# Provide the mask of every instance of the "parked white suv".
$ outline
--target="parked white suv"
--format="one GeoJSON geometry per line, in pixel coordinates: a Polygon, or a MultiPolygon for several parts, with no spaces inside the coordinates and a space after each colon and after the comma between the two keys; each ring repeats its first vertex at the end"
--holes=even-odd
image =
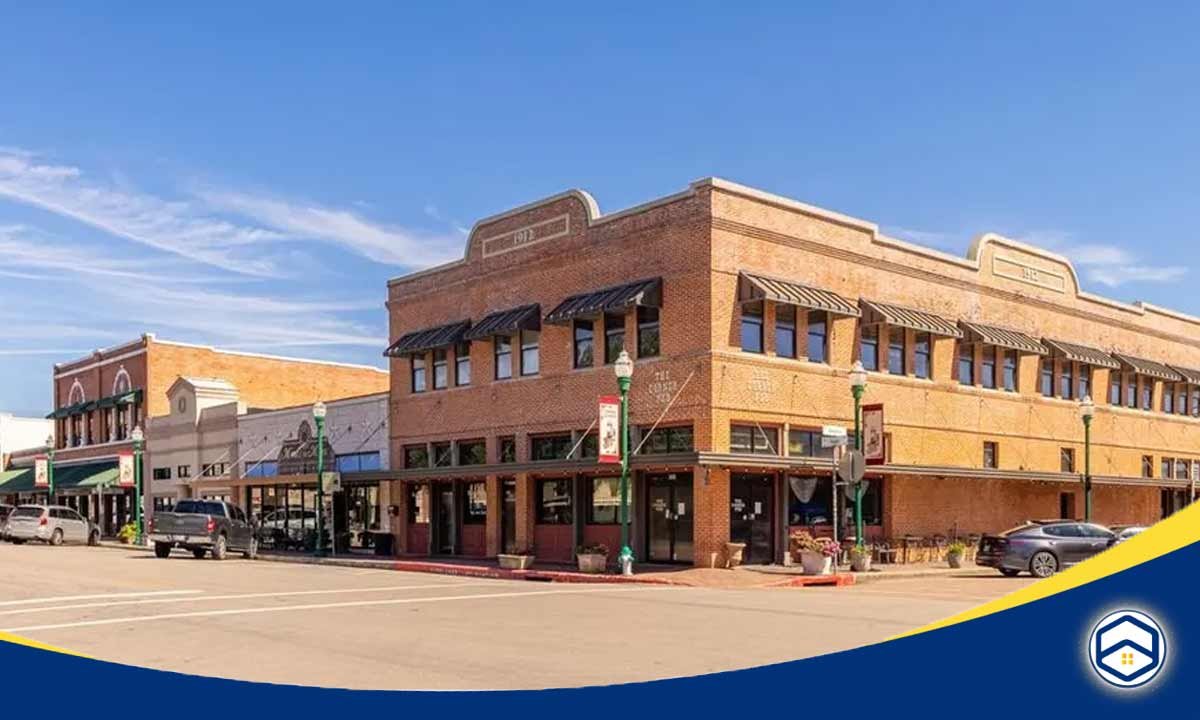
{"type": "Polygon", "coordinates": [[[69,507],[53,505],[22,505],[13,510],[9,515],[5,526],[4,536],[11,542],[19,544],[29,540],[38,540],[53,545],[60,545],[64,543],[98,544],[100,537],[99,529],[93,526],[91,522],[69,507]]]}

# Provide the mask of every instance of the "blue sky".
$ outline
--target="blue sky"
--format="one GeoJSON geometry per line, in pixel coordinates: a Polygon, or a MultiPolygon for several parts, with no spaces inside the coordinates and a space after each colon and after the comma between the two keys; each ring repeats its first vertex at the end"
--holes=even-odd
{"type": "Polygon", "coordinates": [[[891,234],[960,253],[980,231],[999,232],[1072,255],[1088,289],[1120,299],[1148,301],[1200,315],[1195,246],[1200,173],[1197,6],[1007,3],[1001,12],[976,3],[831,4],[807,3],[559,3],[324,4],[90,4],[5,8],[0,66],[0,410],[39,415],[48,411],[50,364],[151,331],[167,338],[265,352],[383,365],[385,279],[459,255],[473,220],[573,186],[588,189],[607,212],[680,190],[692,179],[714,174],[876,222],[891,234]]]}

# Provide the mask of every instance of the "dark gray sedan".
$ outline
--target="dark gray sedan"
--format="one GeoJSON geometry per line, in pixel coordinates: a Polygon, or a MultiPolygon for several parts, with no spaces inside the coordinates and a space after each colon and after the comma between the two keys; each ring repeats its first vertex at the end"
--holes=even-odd
{"type": "Polygon", "coordinates": [[[1114,544],[1116,536],[1108,529],[1098,525],[1071,520],[1032,521],[996,535],[983,535],[976,558],[976,565],[997,568],[1002,574],[1012,577],[1025,570],[1039,578],[1049,577],[1058,571],[1094,556],[1114,544]]]}

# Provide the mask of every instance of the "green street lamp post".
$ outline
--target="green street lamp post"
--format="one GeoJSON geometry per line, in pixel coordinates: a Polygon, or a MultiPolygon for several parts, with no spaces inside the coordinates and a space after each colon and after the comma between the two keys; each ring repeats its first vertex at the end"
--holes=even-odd
{"type": "Polygon", "coordinates": [[[48,491],[47,504],[54,504],[54,466],[55,444],[55,439],[53,435],[49,435],[46,440],[47,448],[47,479],[48,491]]]}
{"type": "MultiPolygon", "coordinates": [[[[849,380],[854,401],[854,436],[855,450],[861,452],[863,448],[861,425],[861,406],[867,383],[867,374],[861,361],[856,361],[849,375],[849,380]]],[[[863,485],[861,480],[856,483],[854,488],[855,508],[856,546],[861,548],[864,544],[864,529],[862,511],[863,485]]]]}
{"type": "Polygon", "coordinates": [[[144,442],[144,433],[140,425],[135,427],[131,434],[134,452],[134,471],[135,489],[134,520],[136,528],[136,541],[139,545],[143,543],[144,533],[143,512],[144,500],[142,470],[142,462],[144,442]]]}
{"type": "Polygon", "coordinates": [[[1085,396],[1080,405],[1080,412],[1084,427],[1085,442],[1083,483],[1084,495],[1084,521],[1090,523],[1092,514],[1092,487],[1091,464],[1091,434],[1090,429],[1095,411],[1095,405],[1090,396],[1085,396]]]}
{"type": "Polygon", "coordinates": [[[629,540],[629,520],[630,436],[628,404],[628,395],[631,384],[634,366],[633,362],[626,351],[622,350],[614,365],[614,369],[620,394],[620,425],[621,464],[620,499],[621,544],[619,559],[622,575],[633,575],[632,565],[634,559],[629,540]]]}
{"type": "Polygon", "coordinates": [[[322,556],[324,551],[323,539],[324,529],[324,484],[323,480],[324,470],[324,425],[326,414],[326,405],[318,400],[313,406],[312,411],[316,427],[316,462],[317,484],[316,535],[314,546],[314,555],[318,557],[322,556]]]}

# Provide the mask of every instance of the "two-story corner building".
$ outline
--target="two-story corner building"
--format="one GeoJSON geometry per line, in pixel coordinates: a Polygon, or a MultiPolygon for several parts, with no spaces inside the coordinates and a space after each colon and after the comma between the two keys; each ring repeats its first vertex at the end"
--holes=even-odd
{"type": "Polygon", "coordinates": [[[391,493],[400,508],[392,527],[402,551],[490,556],[504,549],[533,549],[540,558],[568,560],[579,543],[618,544],[615,467],[596,464],[593,429],[597,396],[616,392],[611,363],[623,347],[636,359],[630,402],[634,440],[633,549],[640,560],[720,564],[729,541],[745,543],[747,562],[782,561],[789,529],[807,528],[823,534],[850,521],[846,487],[834,485],[832,451],[821,448],[821,427],[854,425],[848,373],[857,360],[869,370],[864,403],[884,405],[886,463],[870,467],[864,506],[867,536],[877,542],[1000,531],[1027,518],[1082,516],[1085,449],[1080,398],[1096,401],[1090,457],[1097,522],[1150,523],[1189,501],[1200,470],[1200,331],[1200,319],[1162,308],[1109,300],[1083,290],[1069,258],[994,235],[982,236],[962,258],[886,237],[876,225],[718,179],[705,179],[674,195],[607,216],[585,192],[570,191],[476,223],[462,260],[389,282],[392,450],[402,485],[391,493]]]}
{"type": "MultiPolygon", "coordinates": [[[[106,534],[112,534],[133,515],[133,490],[116,485],[118,455],[134,451],[131,436],[134,428],[141,426],[146,434],[143,461],[144,493],[147,498],[160,496],[160,503],[179,490],[178,480],[212,476],[212,468],[173,460],[178,453],[199,452],[198,421],[194,405],[178,413],[180,398],[169,393],[179,378],[215,378],[237,389],[238,401],[250,408],[276,408],[328,397],[342,397],[386,390],[388,373],[378,368],[233,351],[160,339],[147,333],[136,340],[95,352],[89,356],[54,366],[52,388],[56,444],[53,459],[56,499],[71,505],[97,523],[106,534]],[[157,443],[149,417],[169,418],[174,407],[179,415],[192,417],[192,427],[181,440],[179,424],[165,420],[155,425],[165,432],[167,461],[158,462],[155,456],[157,443]],[[158,494],[156,483],[168,490],[158,494]]],[[[26,492],[46,494],[45,489],[29,487],[26,492]]],[[[153,503],[146,502],[147,516],[153,513],[153,503]]],[[[209,407],[209,415],[220,414],[209,407]]]]}
{"type": "MultiPolygon", "coordinates": [[[[312,403],[274,410],[252,411],[238,417],[235,460],[232,466],[231,494],[258,525],[262,547],[281,549],[302,549],[315,537],[317,506],[317,433],[312,403]]],[[[390,452],[388,426],[389,393],[326,400],[322,460],[326,473],[336,473],[337,483],[326,496],[326,518],[331,537],[337,538],[336,552],[372,549],[379,533],[389,534],[388,508],[390,503],[388,476],[390,452]]]]}

